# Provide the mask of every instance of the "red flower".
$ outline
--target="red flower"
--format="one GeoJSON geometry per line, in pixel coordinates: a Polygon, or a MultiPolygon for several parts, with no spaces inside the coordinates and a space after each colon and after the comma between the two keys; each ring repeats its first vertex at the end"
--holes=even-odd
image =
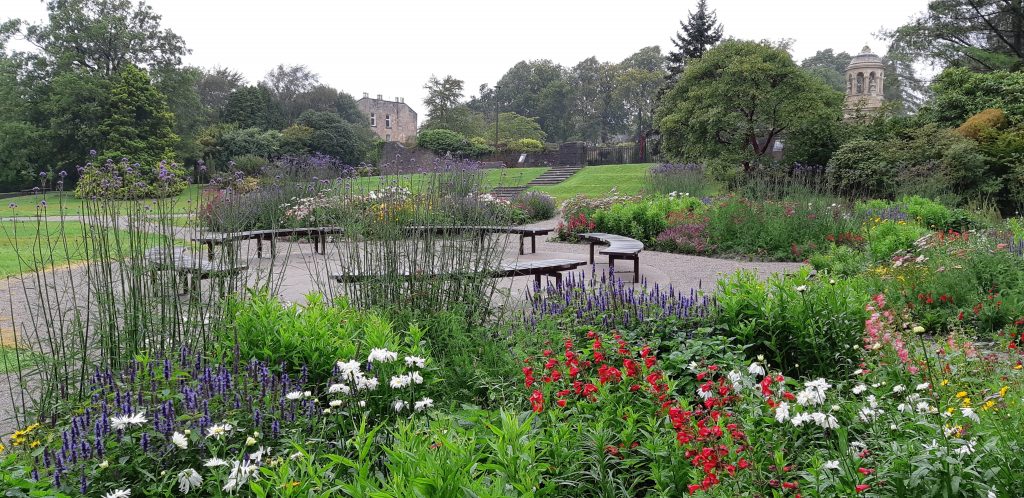
{"type": "Polygon", "coordinates": [[[566,400],[562,399],[558,399],[556,402],[556,404],[560,407],[564,408],[565,407],[567,403],[566,400]]]}
{"type": "Polygon", "coordinates": [[[527,388],[531,387],[534,383],[533,373],[533,369],[529,367],[523,367],[522,371],[525,377],[525,387],[527,388]]]}
{"type": "Polygon", "coordinates": [[[639,368],[637,364],[634,360],[630,359],[623,359],[623,366],[626,371],[626,375],[630,377],[634,377],[638,376],[640,372],[639,368]]]}
{"type": "Polygon", "coordinates": [[[692,495],[697,491],[701,489],[701,486],[697,484],[689,484],[688,487],[689,494],[692,495]]]}
{"type": "Polygon", "coordinates": [[[870,488],[870,485],[866,484],[860,484],[855,486],[855,489],[857,493],[862,493],[870,488]]]}
{"type": "Polygon", "coordinates": [[[865,476],[869,476],[870,474],[874,473],[874,469],[870,469],[862,467],[861,467],[857,469],[858,472],[865,476]]]}
{"type": "Polygon", "coordinates": [[[782,487],[786,489],[794,489],[798,488],[798,483],[794,481],[795,482],[784,482],[782,483],[782,487]]]}
{"type": "Polygon", "coordinates": [[[532,394],[529,399],[533,411],[538,413],[542,412],[543,408],[543,393],[539,390],[534,390],[532,394]]]}

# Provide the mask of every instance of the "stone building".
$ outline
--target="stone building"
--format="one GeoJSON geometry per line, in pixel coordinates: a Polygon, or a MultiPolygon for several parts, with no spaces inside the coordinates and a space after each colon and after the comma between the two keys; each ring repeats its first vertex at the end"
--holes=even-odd
{"type": "Polygon", "coordinates": [[[414,139],[417,133],[417,113],[408,105],[404,102],[404,98],[398,98],[394,101],[386,100],[379,93],[375,98],[371,98],[365,92],[362,97],[355,102],[358,108],[367,118],[371,128],[383,141],[406,143],[414,139]]]}
{"type": "Polygon", "coordinates": [[[884,103],[884,63],[880,57],[872,52],[868,46],[864,46],[860,54],[854,56],[846,69],[847,88],[844,107],[844,118],[848,120],[855,119],[871,114],[881,108],[884,103]]]}

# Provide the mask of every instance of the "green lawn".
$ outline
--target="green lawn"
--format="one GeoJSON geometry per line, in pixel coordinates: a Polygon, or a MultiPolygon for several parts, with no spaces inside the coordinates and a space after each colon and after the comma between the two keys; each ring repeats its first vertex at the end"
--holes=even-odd
{"type": "MultiPolygon", "coordinates": [[[[543,167],[532,167],[528,168],[496,168],[484,170],[482,182],[486,190],[499,186],[515,186],[524,185],[539,176],[549,168],[543,167]]],[[[353,187],[360,189],[374,189],[383,181],[392,181],[396,180],[403,185],[416,185],[420,183],[426,178],[426,174],[416,174],[382,177],[361,177],[353,180],[353,187]]]]}
{"type": "Polygon", "coordinates": [[[6,373],[15,372],[34,365],[38,363],[42,360],[42,354],[25,349],[18,349],[4,345],[0,345],[0,373],[6,373]]]}
{"type": "MultiPolygon", "coordinates": [[[[79,220],[70,220],[63,222],[42,222],[31,218],[17,221],[0,221],[0,278],[6,277],[72,262],[85,260],[83,229],[79,220]]],[[[121,231],[121,243],[127,252],[127,231],[121,231]]],[[[148,244],[157,244],[158,235],[148,235],[148,244]]]]}
{"type": "Polygon", "coordinates": [[[586,167],[564,182],[553,186],[537,187],[532,189],[554,196],[558,203],[579,194],[591,196],[601,196],[609,194],[614,187],[618,194],[627,195],[639,194],[643,188],[647,172],[655,164],[651,163],[635,164],[592,166],[586,167]]]}
{"type": "MultiPolygon", "coordinates": [[[[4,199],[0,202],[0,217],[14,217],[33,216],[37,214],[48,216],[60,216],[62,209],[64,215],[79,215],[83,214],[84,199],[76,198],[72,192],[61,193],[51,192],[4,199]],[[15,207],[9,207],[13,203],[15,207]],[[44,206],[42,201],[46,202],[44,206]]],[[[186,212],[195,207],[201,186],[197,185],[191,185],[175,198],[172,211],[176,213],[186,212]]]]}

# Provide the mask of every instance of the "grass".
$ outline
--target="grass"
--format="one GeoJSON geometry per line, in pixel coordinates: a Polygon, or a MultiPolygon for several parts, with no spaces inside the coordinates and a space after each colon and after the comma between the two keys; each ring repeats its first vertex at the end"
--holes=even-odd
{"type": "MultiPolygon", "coordinates": [[[[484,170],[482,186],[486,188],[492,188],[500,186],[519,186],[528,183],[539,176],[549,168],[543,167],[532,167],[528,168],[496,168],[484,170]]],[[[372,189],[377,187],[381,181],[382,177],[361,177],[353,180],[353,187],[372,189]]],[[[426,174],[408,174],[410,175],[389,176],[388,180],[396,180],[403,184],[422,184],[426,174]]]]}
{"type": "MultiPolygon", "coordinates": [[[[71,216],[83,215],[84,200],[76,197],[70,192],[62,193],[51,192],[47,193],[34,194],[4,199],[0,203],[9,205],[13,203],[16,207],[3,207],[0,216],[7,217],[25,217],[39,215],[51,217],[60,215],[71,216]],[[47,201],[45,207],[40,204],[43,200],[47,201]]],[[[202,185],[190,185],[177,197],[173,207],[173,212],[184,213],[194,206],[202,185]]]]}
{"type": "Polygon", "coordinates": [[[593,166],[586,167],[564,182],[556,185],[540,187],[536,187],[532,189],[549,194],[560,202],[580,194],[591,196],[600,196],[609,194],[614,187],[618,194],[625,195],[639,194],[644,187],[647,171],[655,164],[651,163],[634,164],[593,166]]]}
{"type": "MultiPolygon", "coordinates": [[[[52,267],[70,262],[79,262],[85,259],[84,245],[85,241],[82,224],[77,220],[70,220],[62,222],[54,221],[47,222],[34,219],[0,221],[0,279],[24,273],[52,267]]],[[[129,235],[127,231],[122,230],[120,239],[127,252],[127,239],[129,235]]],[[[150,235],[149,245],[156,244],[158,235],[150,235]]]]}

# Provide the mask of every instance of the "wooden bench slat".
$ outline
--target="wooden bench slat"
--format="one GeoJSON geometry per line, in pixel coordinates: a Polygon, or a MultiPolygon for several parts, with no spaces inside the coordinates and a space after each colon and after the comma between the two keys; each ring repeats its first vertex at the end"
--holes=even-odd
{"type": "Polygon", "coordinates": [[[332,273],[331,278],[341,283],[354,283],[371,279],[392,276],[404,278],[444,278],[467,277],[475,275],[486,274],[492,278],[504,278],[520,276],[535,276],[539,282],[541,276],[554,276],[559,283],[561,279],[560,272],[573,270],[587,263],[583,261],[562,259],[547,260],[511,263],[506,263],[495,269],[476,272],[469,271],[458,273],[419,273],[413,274],[406,272],[395,274],[386,274],[382,273],[372,274],[342,273],[332,273]]]}

